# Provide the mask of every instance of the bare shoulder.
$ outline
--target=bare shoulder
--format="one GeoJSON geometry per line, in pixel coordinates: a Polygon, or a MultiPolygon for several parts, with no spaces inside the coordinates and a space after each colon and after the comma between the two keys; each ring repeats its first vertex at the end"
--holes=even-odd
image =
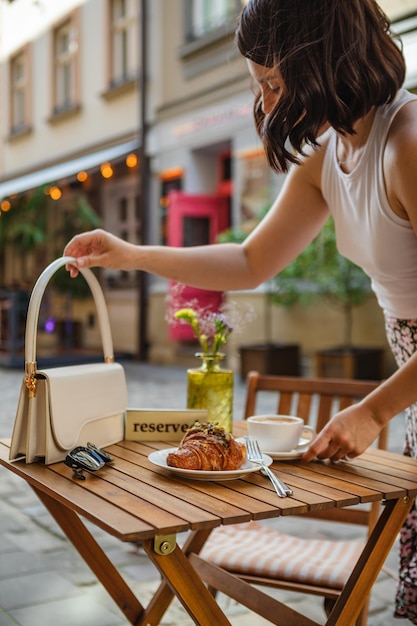
{"type": "Polygon", "coordinates": [[[410,101],[401,108],[396,115],[392,123],[388,136],[386,149],[389,155],[392,151],[398,158],[407,158],[407,154],[408,150],[414,151],[417,150],[417,99],[410,101]]]}
{"type": "Polygon", "coordinates": [[[417,100],[412,100],[403,106],[393,120],[388,136],[384,154],[384,173],[388,200],[395,213],[401,217],[411,220],[417,233],[417,204],[415,200],[417,196],[417,100]]]}
{"type": "Polygon", "coordinates": [[[303,151],[304,154],[300,157],[300,163],[291,167],[280,194],[277,199],[277,205],[281,211],[283,207],[289,208],[293,216],[298,209],[305,217],[306,206],[308,206],[309,214],[316,216],[319,221],[328,214],[328,207],[322,193],[321,183],[324,153],[327,145],[327,141],[320,138],[318,146],[306,146],[303,151]]]}
{"type": "Polygon", "coordinates": [[[320,190],[321,188],[321,180],[323,163],[324,157],[329,140],[329,131],[327,131],[317,139],[318,145],[314,147],[309,145],[305,149],[305,156],[302,156],[300,172],[304,178],[306,178],[310,184],[320,190]]]}

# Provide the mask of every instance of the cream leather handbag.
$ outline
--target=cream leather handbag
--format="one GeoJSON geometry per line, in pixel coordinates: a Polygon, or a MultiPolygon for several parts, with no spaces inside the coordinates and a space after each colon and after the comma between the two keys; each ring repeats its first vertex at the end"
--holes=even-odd
{"type": "Polygon", "coordinates": [[[116,443],[124,438],[124,423],[127,404],[127,390],[124,370],[121,364],[115,363],[110,325],[104,295],[94,274],[88,269],[80,270],[92,292],[97,310],[105,362],[60,367],[38,370],[36,362],[36,346],[38,319],[42,297],[49,280],[59,268],[75,260],[70,257],[61,257],[50,264],[39,277],[31,293],[26,322],[25,349],[25,364],[26,374],[23,380],[11,442],[10,459],[24,458],[27,464],[38,460],[48,464],[64,460],[68,451],[79,445],[85,445],[90,440],[100,447],[116,443]]]}

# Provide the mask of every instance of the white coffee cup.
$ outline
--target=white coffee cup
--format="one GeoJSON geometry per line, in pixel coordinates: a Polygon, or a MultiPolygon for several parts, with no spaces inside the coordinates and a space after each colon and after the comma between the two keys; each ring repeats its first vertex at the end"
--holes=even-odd
{"type": "MultiPolygon", "coordinates": [[[[258,440],[260,447],[263,452],[288,452],[294,450],[300,445],[301,437],[312,440],[316,434],[314,430],[311,426],[306,425],[301,417],[286,415],[271,414],[267,415],[257,415],[249,417],[247,421],[248,435],[258,440]]],[[[301,442],[305,445],[308,442],[301,442]]]]}

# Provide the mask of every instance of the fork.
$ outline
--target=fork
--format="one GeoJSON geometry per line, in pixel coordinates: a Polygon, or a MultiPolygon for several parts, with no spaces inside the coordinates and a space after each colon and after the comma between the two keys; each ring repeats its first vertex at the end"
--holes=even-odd
{"type": "Polygon", "coordinates": [[[280,480],[269,468],[265,463],[264,459],[257,440],[249,437],[245,437],[247,456],[249,461],[260,465],[262,471],[270,480],[276,492],[279,497],[285,497],[288,495],[292,495],[292,489],[280,480]]]}

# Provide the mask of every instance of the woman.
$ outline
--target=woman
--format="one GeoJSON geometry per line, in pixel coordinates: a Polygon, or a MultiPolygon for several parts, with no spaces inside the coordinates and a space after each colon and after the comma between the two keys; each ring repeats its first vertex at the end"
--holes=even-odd
{"type": "MultiPolygon", "coordinates": [[[[407,408],[406,455],[417,456],[417,353],[417,98],[402,89],[406,69],[402,53],[389,32],[389,22],[374,0],[310,0],[307,12],[304,0],[250,0],[242,12],[236,34],[237,47],[246,58],[250,74],[258,87],[254,104],[255,123],[272,169],[288,173],[284,187],[263,221],[242,244],[226,244],[180,249],[158,246],[133,246],[101,230],[76,236],[67,245],[64,253],[78,259],[69,269],[72,276],[77,275],[79,267],[99,266],[126,270],[139,269],[193,286],[221,290],[254,288],[283,269],[313,240],[331,213],[334,217],[339,251],[369,273],[374,291],[385,314],[387,334],[400,368],[361,403],[337,413],[304,454],[305,460],[329,458],[334,461],[359,456],[375,439],[383,427],[395,415],[407,408]]],[[[397,598],[396,617],[407,617],[417,625],[417,519],[413,508],[402,534],[400,583],[397,598]]]]}

